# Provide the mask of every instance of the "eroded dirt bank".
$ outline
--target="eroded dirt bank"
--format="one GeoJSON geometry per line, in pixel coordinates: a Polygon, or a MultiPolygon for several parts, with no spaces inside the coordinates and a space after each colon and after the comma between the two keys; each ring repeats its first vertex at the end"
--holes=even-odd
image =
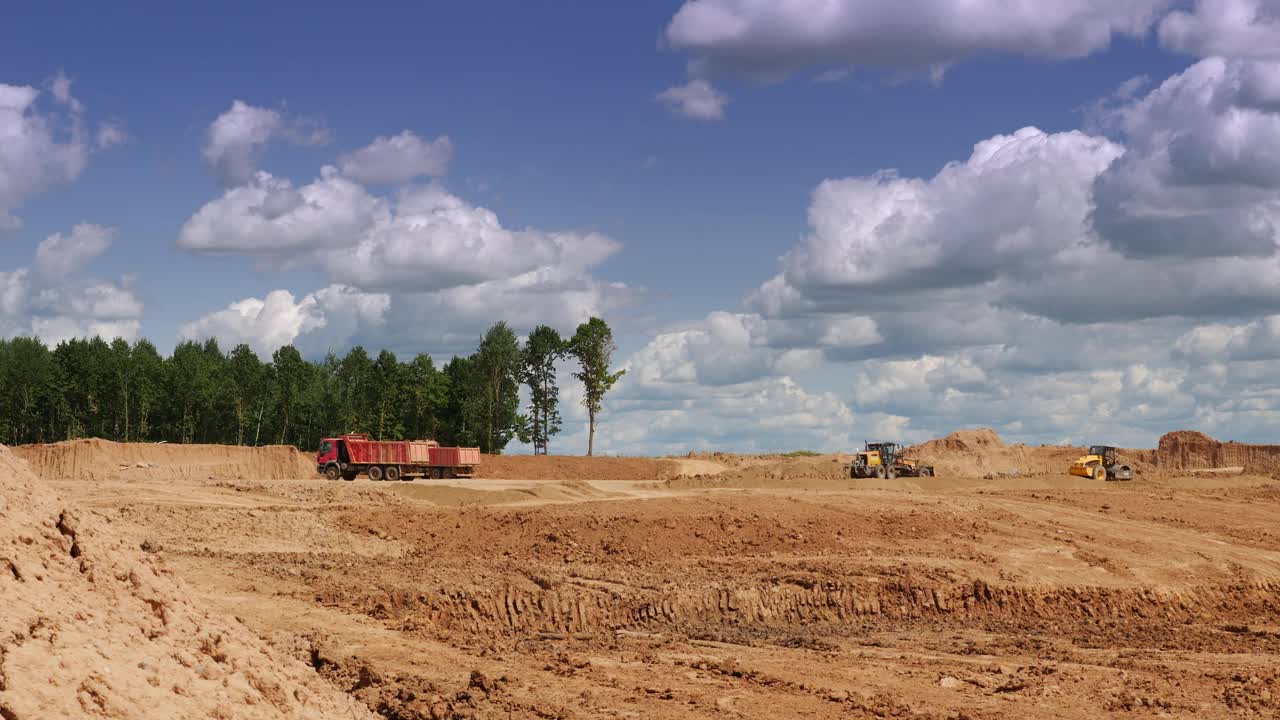
{"type": "Polygon", "coordinates": [[[237,621],[210,611],[143,546],[116,533],[112,513],[105,515],[65,502],[5,448],[0,445],[0,716],[8,720],[42,720],[48,718],[162,718],[185,717],[257,718],[372,717],[365,707],[320,679],[301,662],[268,645],[237,621]]]}

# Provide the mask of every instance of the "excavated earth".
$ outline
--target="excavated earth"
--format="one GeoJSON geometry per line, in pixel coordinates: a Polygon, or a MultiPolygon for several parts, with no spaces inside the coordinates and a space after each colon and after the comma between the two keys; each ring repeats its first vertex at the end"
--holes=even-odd
{"type": "MultiPolygon", "coordinates": [[[[185,582],[186,602],[216,608],[266,641],[262,651],[282,656],[369,711],[387,718],[1095,718],[1099,717],[1280,718],[1280,481],[1255,468],[1266,454],[1257,452],[1244,473],[1192,474],[1223,458],[1212,452],[1122,451],[1139,472],[1133,483],[1103,483],[1064,474],[1081,449],[1006,445],[991,431],[967,431],[911,449],[938,466],[940,477],[886,481],[848,480],[841,456],[786,457],[703,454],[667,459],[490,457],[479,479],[388,483],[323,481],[299,453],[299,478],[279,477],[287,452],[141,446],[110,446],[99,460],[84,451],[71,473],[51,449],[18,448],[72,512],[99,518],[124,547],[143,549],[143,560],[185,582]],[[236,452],[270,456],[260,476],[252,476],[253,458],[236,452]]],[[[103,639],[94,646],[104,658],[123,651],[103,639]]],[[[62,627],[95,638],[70,615],[62,627]]],[[[351,717],[323,708],[312,717],[351,717]]],[[[25,692],[0,689],[0,702],[25,692]]]]}

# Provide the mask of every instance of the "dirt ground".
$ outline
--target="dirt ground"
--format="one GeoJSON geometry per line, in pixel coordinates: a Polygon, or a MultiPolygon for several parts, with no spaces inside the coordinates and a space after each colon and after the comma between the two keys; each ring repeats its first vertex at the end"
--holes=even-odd
{"type": "Polygon", "coordinates": [[[953,472],[933,478],[853,481],[844,477],[844,456],[785,457],[703,454],[663,459],[504,458],[476,480],[375,483],[246,476],[234,458],[235,472],[195,472],[203,458],[135,459],[131,469],[112,454],[99,462],[115,470],[69,473],[25,448],[48,487],[81,511],[101,516],[126,545],[141,548],[191,588],[197,602],[223,611],[372,711],[386,718],[1086,718],[1107,717],[1272,718],[1280,716],[1280,483],[1269,475],[1162,470],[1142,459],[1134,482],[1102,483],[1063,474],[1076,449],[1007,446],[984,435],[957,435],[918,450],[953,472]]]}

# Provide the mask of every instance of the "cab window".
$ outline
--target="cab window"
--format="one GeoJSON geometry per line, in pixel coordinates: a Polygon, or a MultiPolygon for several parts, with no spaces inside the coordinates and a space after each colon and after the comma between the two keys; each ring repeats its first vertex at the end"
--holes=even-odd
{"type": "Polygon", "coordinates": [[[325,441],[320,445],[319,452],[321,455],[325,455],[329,453],[331,449],[332,445],[329,441],[325,441]]]}

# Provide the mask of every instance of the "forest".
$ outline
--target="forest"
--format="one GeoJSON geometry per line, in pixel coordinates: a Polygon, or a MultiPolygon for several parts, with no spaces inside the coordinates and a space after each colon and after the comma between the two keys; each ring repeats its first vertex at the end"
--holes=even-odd
{"type": "Polygon", "coordinates": [[[610,328],[594,316],[567,339],[549,325],[536,328],[523,343],[504,321],[493,324],[470,356],[455,356],[441,367],[425,352],[405,362],[386,349],[374,354],[357,345],[340,358],[331,353],[318,362],[307,361],[292,344],[278,348],[267,363],[243,343],[225,352],[214,339],[182,342],[165,358],[149,340],[67,339],[51,349],[35,337],[0,338],[0,442],[13,445],[93,437],[117,441],[254,445],[285,444],[313,450],[322,438],[348,432],[363,432],[380,439],[424,438],[499,454],[516,438],[544,454],[561,426],[557,369],[560,362],[575,362],[590,426],[588,454],[594,451],[594,427],[603,397],[623,373],[609,368],[615,347],[610,328]],[[529,387],[527,407],[520,407],[520,387],[529,387]]]}

